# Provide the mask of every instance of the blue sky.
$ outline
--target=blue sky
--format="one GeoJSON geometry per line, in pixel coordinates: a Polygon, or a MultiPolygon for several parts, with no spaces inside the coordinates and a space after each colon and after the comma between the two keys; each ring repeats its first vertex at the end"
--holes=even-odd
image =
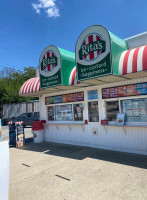
{"type": "Polygon", "coordinates": [[[109,31],[123,39],[147,31],[147,0],[72,0],[1,0],[0,3],[0,66],[4,66],[22,70],[24,66],[28,67],[31,66],[38,67],[39,57],[44,48],[49,45],[55,45],[61,48],[74,52],[75,50],[75,44],[78,37],[84,29],[91,25],[98,24],[105,26],[109,31]]]}

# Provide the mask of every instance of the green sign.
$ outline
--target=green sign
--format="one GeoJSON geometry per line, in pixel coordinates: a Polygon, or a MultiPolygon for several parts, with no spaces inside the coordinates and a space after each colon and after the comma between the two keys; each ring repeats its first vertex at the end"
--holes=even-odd
{"type": "Polygon", "coordinates": [[[60,85],[62,84],[61,71],[61,56],[60,52],[58,48],[54,46],[47,46],[49,47],[45,48],[40,57],[39,63],[40,77],[40,85],[41,89],[46,88],[47,88],[60,85]]]}
{"type": "Polygon", "coordinates": [[[104,27],[97,25],[88,28],[81,34],[77,41],[76,46],[76,58],[77,76],[79,81],[84,80],[91,79],[110,74],[112,74],[111,53],[110,36],[108,32],[104,27]]]}

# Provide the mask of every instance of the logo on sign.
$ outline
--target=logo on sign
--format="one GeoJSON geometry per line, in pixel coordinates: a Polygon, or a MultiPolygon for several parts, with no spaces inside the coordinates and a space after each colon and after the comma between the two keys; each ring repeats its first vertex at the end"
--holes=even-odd
{"type": "Polygon", "coordinates": [[[81,47],[79,51],[79,59],[81,60],[83,59],[87,61],[92,61],[98,58],[99,55],[105,52],[106,48],[106,43],[103,39],[101,35],[96,33],[91,33],[91,34],[86,36],[82,42],[81,47]]]}
{"type": "Polygon", "coordinates": [[[51,50],[46,52],[45,53],[42,60],[41,65],[41,70],[47,72],[51,72],[57,65],[57,58],[55,53],[51,50]]]}

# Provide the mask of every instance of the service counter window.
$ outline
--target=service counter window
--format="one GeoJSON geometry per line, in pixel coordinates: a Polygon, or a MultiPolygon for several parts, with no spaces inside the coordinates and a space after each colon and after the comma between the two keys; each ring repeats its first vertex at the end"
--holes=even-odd
{"type": "Polygon", "coordinates": [[[107,101],[106,104],[106,108],[107,120],[110,121],[116,121],[117,113],[119,113],[119,101],[107,101]]]}
{"type": "Polygon", "coordinates": [[[83,121],[83,104],[73,104],[74,114],[74,121],[83,121]]]}
{"type": "Polygon", "coordinates": [[[137,122],[141,123],[145,123],[146,125],[147,119],[147,98],[143,98],[145,99],[134,99],[126,100],[122,100],[122,112],[126,114],[126,122],[132,122],[130,123],[134,122],[137,123],[137,122]]]}
{"type": "Polygon", "coordinates": [[[70,104],[66,105],[63,105],[55,106],[55,121],[73,121],[72,109],[72,105],[70,104]]]}
{"type": "Polygon", "coordinates": [[[89,122],[99,122],[99,114],[98,101],[90,101],[92,102],[88,102],[88,110],[89,122]]]}

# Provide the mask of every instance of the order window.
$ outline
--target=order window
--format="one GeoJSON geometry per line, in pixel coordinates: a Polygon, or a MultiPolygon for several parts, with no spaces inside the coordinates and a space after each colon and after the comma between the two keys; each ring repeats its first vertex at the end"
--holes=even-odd
{"type": "Polygon", "coordinates": [[[143,98],[145,99],[136,99],[126,100],[122,100],[122,110],[125,114],[126,112],[126,122],[147,122],[147,98],[143,98]]]}
{"type": "Polygon", "coordinates": [[[55,106],[55,120],[58,121],[73,121],[72,109],[72,105],[70,104],[66,105],[63,105],[55,106]]]}
{"type": "Polygon", "coordinates": [[[99,120],[99,114],[98,101],[91,101],[93,102],[88,102],[88,110],[89,122],[98,122],[99,120]]]}
{"type": "Polygon", "coordinates": [[[119,101],[108,101],[106,102],[106,106],[107,120],[110,121],[116,121],[117,113],[119,113],[119,101]]]}

